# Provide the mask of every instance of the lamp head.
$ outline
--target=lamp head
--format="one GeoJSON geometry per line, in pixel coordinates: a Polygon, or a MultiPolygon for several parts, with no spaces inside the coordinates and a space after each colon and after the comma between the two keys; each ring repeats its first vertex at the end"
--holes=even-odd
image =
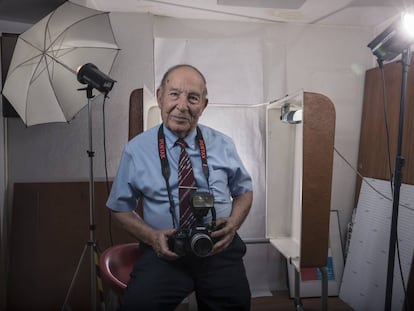
{"type": "Polygon", "coordinates": [[[293,124],[297,124],[302,122],[302,113],[303,113],[302,109],[294,110],[290,110],[290,104],[288,103],[284,104],[283,104],[281,108],[281,113],[280,120],[284,123],[293,124]]]}
{"type": "Polygon", "coordinates": [[[373,54],[381,61],[389,61],[393,59],[399,55],[403,50],[407,48],[414,43],[414,15],[409,13],[405,13],[400,16],[402,17],[395,21],[389,26],[381,33],[368,44],[368,46],[372,51],[373,54]]]}
{"type": "Polygon", "coordinates": [[[79,82],[83,84],[87,84],[89,87],[94,88],[103,93],[107,94],[112,90],[113,86],[116,81],[112,79],[107,75],[99,70],[93,63],[88,63],[84,65],[79,67],[77,71],[77,78],[79,82]]]}

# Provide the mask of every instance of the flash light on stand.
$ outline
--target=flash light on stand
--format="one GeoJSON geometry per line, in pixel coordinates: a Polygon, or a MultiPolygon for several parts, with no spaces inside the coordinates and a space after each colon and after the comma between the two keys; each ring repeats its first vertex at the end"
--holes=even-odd
{"type": "Polygon", "coordinates": [[[377,57],[379,61],[389,61],[401,54],[404,49],[408,48],[414,41],[414,15],[409,13],[403,13],[400,18],[395,21],[389,26],[381,33],[368,44],[368,47],[371,49],[373,54],[377,57]]]}
{"type": "Polygon", "coordinates": [[[113,86],[116,81],[111,78],[107,75],[99,70],[93,63],[88,63],[84,65],[77,68],[77,79],[81,84],[86,84],[90,87],[95,89],[102,93],[107,94],[110,92],[113,86]]]}

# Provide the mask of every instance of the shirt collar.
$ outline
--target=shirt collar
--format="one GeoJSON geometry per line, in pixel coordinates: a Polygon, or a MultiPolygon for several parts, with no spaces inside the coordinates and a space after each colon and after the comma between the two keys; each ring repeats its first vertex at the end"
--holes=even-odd
{"type": "MultiPolygon", "coordinates": [[[[166,140],[167,148],[169,149],[173,148],[176,141],[177,141],[178,137],[163,124],[165,138],[166,140]]],[[[190,149],[195,149],[195,145],[196,129],[193,129],[184,139],[190,149]]]]}

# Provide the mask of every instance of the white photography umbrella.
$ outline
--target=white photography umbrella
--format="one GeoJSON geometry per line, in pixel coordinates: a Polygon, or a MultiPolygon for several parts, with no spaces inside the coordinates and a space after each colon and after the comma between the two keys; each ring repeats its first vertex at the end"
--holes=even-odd
{"type": "Polygon", "coordinates": [[[77,69],[87,63],[93,63],[105,74],[109,73],[119,50],[114,37],[108,13],[87,8],[67,1],[19,36],[15,48],[3,90],[3,94],[9,101],[27,126],[43,123],[58,122],[68,122],[87,104],[85,93],[77,90],[85,86],[76,79],[77,69]]]}

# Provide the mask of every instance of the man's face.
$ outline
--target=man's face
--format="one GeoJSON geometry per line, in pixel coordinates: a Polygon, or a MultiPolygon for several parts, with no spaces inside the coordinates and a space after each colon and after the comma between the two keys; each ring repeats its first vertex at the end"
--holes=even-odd
{"type": "Polygon", "coordinates": [[[169,129],[179,137],[185,137],[196,127],[200,116],[207,105],[208,101],[204,96],[205,86],[203,79],[195,70],[189,67],[179,67],[171,72],[167,77],[165,85],[160,87],[157,91],[157,96],[158,106],[160,107],[162,120],[165,125],[169,129]]]}

